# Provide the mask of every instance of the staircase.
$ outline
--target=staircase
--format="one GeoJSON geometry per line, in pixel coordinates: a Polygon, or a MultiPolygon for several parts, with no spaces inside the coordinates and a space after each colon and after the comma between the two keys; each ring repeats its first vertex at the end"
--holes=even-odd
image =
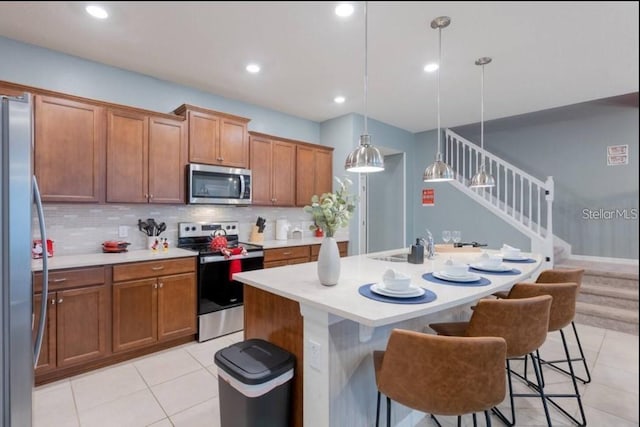
{"type": "Polygon", "coordinates": [[[521,170],[515,166],[487,152],[481,152],[480,147],[447,128],[445,142],[444,161],[451,166],[456,173],[456,180],[451,182],[458,189],[497,215],[531,239],[531,251],[544,254],[543,268],[552,268],[554,264],[554,239],[552,224],[552,206],[554,190],[553,177],[548,177],[544,182],[521,170]],[[479,169],[481,161],[484,162],[486,171],[495,177],[496,187],[490,188],[470,189],[467,184],[479,169]]]}
{"type": "Polygon", "coordinates": [[[636,335],[639,335],[639,314],[638,266],[589,261],[565,260],[556,268],[581,268],[585,270],[576,308],[575,322],[636,335]]]}

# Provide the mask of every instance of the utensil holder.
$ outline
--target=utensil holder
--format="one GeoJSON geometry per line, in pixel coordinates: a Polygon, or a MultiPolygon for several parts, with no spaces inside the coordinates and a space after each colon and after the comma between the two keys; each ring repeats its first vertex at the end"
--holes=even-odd
{"type": "Polygon", "coordinates": [[[253,227],[252,225],[252,230],[250,236],[250,242],[255,243],[263,243],[264,241],[264,233],[260,233],[258,230],[258,226],[254,225],[253,227]]]}

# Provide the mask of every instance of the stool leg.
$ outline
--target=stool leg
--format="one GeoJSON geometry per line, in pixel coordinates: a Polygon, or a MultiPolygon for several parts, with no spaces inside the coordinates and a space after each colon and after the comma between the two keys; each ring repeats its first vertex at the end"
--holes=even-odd
{"type": "MultiPolygon", "coordinates": [[[[460,414],[457,418],[457,427],[462,427],[461,418],[460,414]]],[[[474,427],[476,427],[475,425],[474,423],[474,427]]]]}
{"type": "MultiPolygon", "coordinates": [[[[571,358],[571,361],[581,361],[583,366],[586,378],[582,378],[574,373],[575,378],[585,384],[591,383],[591,377],[584,353],[575,324],[572,320],[572,327],[580,355],[580,357],[575,358],[571,358]]],[[[568,356],[566,360],[547,360],[541,359],[542,365],[548,365],[554,369],[567,375],[571,375],[571,373],[566,369],[557,365],[557,363],[566,363],[569,358],[568,356]]]]}
{"type": "Polygon", "coordinates": [[[380,401],[381,395],[380,391],[378,391],[377,396],[376,416],[376,422],[375,426],[378,427],[379,427],[380,406],[380,401]]]}
{"type": "Polygon", "coordinates": [[[506,361],[506,365],[508,383],[509,395],[511,410],[511,420],[507,419],[507,417],[496,407],[492,408],[491,410],[506,426],[511,427],[515,425],[515,412],[513,391],[512,384],[512,372],[510,366],[510,362],[508,358],[506,361]]]}
{"type": "MultiPolygon", "coordinates": [[[[477,421],[476,414],[474,413],[472,414],[473,422],[474,427],[477,427],[477,421]]],[[[461,416],[459,416],[459,421],[461,418],[461,416]]]]}
{"type": "Polygon", "coordinates": [[[386,399],[387,405],[387,427],[391,427],[391,400],[388,396],[386,399]]]}
{"type": "Polygon", "coordinates": [[[486,424],[487,427],[491,427],[491,418],[489,412],[490,411],[485,410],[484,412],[486,424]]]}
{"type": "Polygon", "coordinates": [[[586,380],[579,377],[576,377],[586,384],[591,382],[591,376],[583,350],[578,334],[574,321],[571,322],[571,323],[574,334],[578,347],[586,375],[586,380]]]}
{"type": "Polygon", "coordinates": [[[533,361],[533,367],[539,387],[540,396],[542,401],[545,414],[547,421],[548,427],[552,427],[551,421],[547,404],[547,399],[544,392],[544,388],[542,386],[541,367],[539,359],[535,358],[533,354],[530,355],[533,361]]]}

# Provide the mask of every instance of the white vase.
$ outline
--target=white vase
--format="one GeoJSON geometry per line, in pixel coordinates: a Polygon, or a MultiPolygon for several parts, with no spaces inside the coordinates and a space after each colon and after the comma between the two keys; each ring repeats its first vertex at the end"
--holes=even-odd
{"type": "Polygon", "coordinates": [[[317,272],[318,270],[318,277],[322,285],[328,286],[332,286],[337,284],[340,274],[340,255],[337,243],[334,237],[325,237],[322,241],[318,257],[317,272]]]}

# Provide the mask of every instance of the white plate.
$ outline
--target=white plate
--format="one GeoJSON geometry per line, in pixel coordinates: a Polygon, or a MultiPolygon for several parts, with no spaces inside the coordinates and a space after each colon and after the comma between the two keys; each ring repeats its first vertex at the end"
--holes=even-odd
{"type": "Polygon", "coordinates": [[[443,271],[433,272],[433,276],[440,279],[448,281],[461,282],[471,282],[480,280],[481,276],[473,273],[469,273],[465,276],[452,276],[443,271]]]}
{"type": "Polygon", "coordinates": [[[497,266],[487,266],[477,263],[475,264],[470,264],[471,267],[475,269],[480,270],[491,272],[504,272],[511,271],[512,267],[507,266],[503,264],[501,264],[497,266]]]}
{"type": "Polygon", "coordinates": [[[425,290],[412,284],[407,291],[394,291],[386,289],[382,283],[376,283],[370,286],[370,290],[375,293],[385,296],[397,298],[410,298],[417,297],[421,296],[425,294],[425,290]]]}
{"type": "Polygon", "coordinates": [[[503,255],[503,260],[508,261],[521,261],[529,259],[528,257],[520,255],[516,256],[509,256],[503,255]]]}

